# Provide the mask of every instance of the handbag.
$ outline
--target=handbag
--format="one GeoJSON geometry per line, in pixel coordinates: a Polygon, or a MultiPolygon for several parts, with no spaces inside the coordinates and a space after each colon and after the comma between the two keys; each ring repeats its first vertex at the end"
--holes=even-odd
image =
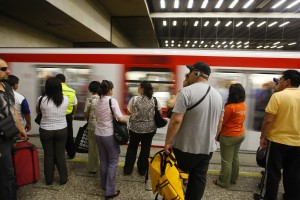
{"type": "Polygon", "coordinates": [[[258,148],[256,154],[256,161],[258,166],[265,168],[266,164],[266,158],[267,152],[267,148],[259,147],[258,148]]]}
{"type": "Polygon", "coordinates": [[[38,111],[37,115],[35,119],[35,122],[39,125],[40,125],[42,117],[42,113],[40,108],[41,102],[44,96],[42,96],[39,100],[38,107],[38,111]]]}
{"type": "Polygon", "coordinates": [[[155,123],[158,128],[163,128],[161,127],[167,126],[165,125],[169,122],[167,120],[163,118],[157,107],[157,100],[154,96],[153,99],[154,97],[155,107],[155,113],[154,117],[155,123]]]}
{"type": "Polygon", "coordinates": [[[114,137],[116,141],[119,145],[123,145],[128,143],[127,142],[129,141],[129,134],[127,126],[127,124],[122,122],[117,121],[114,115],[114,113],[111,106],[112,105],[111,100],[110,98],[109,100],[109,104],[111,112],[113,117],[113,121],[114,137]]]}
{"type": "MultiPolygon", "coordinates": [[[[9,96],[7,99],[8,103],[8,107],[9,113],[7,117],[0,121],[0,134],[3,138],[7,139],[11,139],[12,138],[19,133],[19,129],[17,127],[15,123],[15,121],[10,110],[10,105],[9,96]]],[[[7,87],[7,86],[5,83],[4,90],[5,88],[5,93],[7,94],[9,93],[7,87]]]]}
{"type": "Polygon", "coordinates": [[[84,126],[79,128],[77,135],[75,139],[75,151],[79,153],[88,153],[88,124],[87,122],[84,126]]]}
{"type": "Polygon", "coordinates": [[[170,119],[173,113],[173,108],[169,108],[167,111],[166,116],[170,119]]]}

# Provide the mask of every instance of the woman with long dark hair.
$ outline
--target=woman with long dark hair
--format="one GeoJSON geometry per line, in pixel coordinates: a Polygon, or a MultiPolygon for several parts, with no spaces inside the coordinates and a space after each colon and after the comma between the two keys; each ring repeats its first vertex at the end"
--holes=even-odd
{"type": "Polygon", "coordinates": [[[67,136],[67,125],[66,118],[65,114],[68,106],[68,98],[62,94],[62,89],[61,82],[57,78],[51,77],[46,80],[45,87],[45,95],[38,98],[38,103],[41,97],[41,102],[39,108],[37,105],[37,112],[41,112],[42,116],[39,130],[40,134],[40,138],[44,151],[44,172],[45,180],[47,185],[51,185],[54,181],[54,177],[55,165],[57,166],[58,172],[60,176],[60,184],[64,184],[67,183],[68,177],[65,154],[65,147],[67,136]]]}
{"type": "Polygon", "coordinates": [[[245,91],[242,85],[238,83],[230,85],[229,92],[227,103],[225,105],[225,109],[222,126],[219,137],[217,137],[220,143],[221,159],[221,169],[220,174],[218,179],[213,181],[215,184],[220,186],[226,188],[230,186],[230,184],[235,184],[238,177],[239,171],[239,157],[238,155],[241,144],[245,138],[245,132],[244,123],[246,116],[245,92],[245,91]]]}
{"type": "Polygon", "coordinates": [[[111,97],[113,93],[113,83],[107,80],[103,80],[100,85],[98,92],[100,98],[97,102],[95,107],[96,123],[95,131],[96,137],[96,142],[98,146],[99,155],[100,163],[100,172],[101,186],[104,191],[105,189],[105,199],[113,198],[119,195],[120,191],[116,189],[116,172],[118,167],[118,163],[120,151],[120,147],[114,138],[113,125],[113,117],[110,108],[109,102],[111,99],[111,106],[114,113],[114,117],[121,122],[127,122],[127,120],[122,114],[117,100],[111,97]]]}
{"type": "MultiPolygon", "coordinates": [[[[155,124],[154,118],[155,110],[155,103],[153,97],[153,89],[152,84],[148,81],[142,81],[138,87],[138,93],[141,95],[132,97],[128,104],[127,108],[130,115],[129,123],[129,129],[130,139],[126,154],[126,158],[124,168],[124,175],[129,175],[132,173],[137,154],[138,145],[141,143],[141,150],[137,161],[138,173],[144,176],[148,168],[148,158],[150,153],[150,149],[153,137],[156,132],[157,128],[155,124]]],[[[158,109],[160,110],[160,106],[157,100],[158,105],[158,109]]]]}

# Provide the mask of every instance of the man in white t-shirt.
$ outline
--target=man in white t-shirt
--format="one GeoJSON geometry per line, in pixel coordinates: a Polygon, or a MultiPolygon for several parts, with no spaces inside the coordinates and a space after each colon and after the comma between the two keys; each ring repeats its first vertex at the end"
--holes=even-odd
{"type": "Polygon", "coordinates": [[[25,128],[25,129],[27,132],[31,130],[31,117],[30,110],[28,102],[24,96],[16,91],[18,89],[19,79],[18,77],[13,75],[9,75],[8,78],[7,82],[11,87],[13,89],[15,100],[15,105],[16,109],[19,114],[21,121],[25,128]]]}

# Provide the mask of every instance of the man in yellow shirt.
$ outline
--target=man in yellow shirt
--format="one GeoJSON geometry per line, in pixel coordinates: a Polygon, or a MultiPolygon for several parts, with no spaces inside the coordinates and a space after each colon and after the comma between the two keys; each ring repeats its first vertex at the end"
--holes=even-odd
{"type": "Polygon", "coordinates": [[[266,170],[266,174],[262,190],[261,197],[255,198],[258,199],[276,200],[277,198],[278,188],[281,177],[281,169],[283,169],[283,183],[285,191],[284,196],[284,200],[293,200],[300,199],[300,192],[299,188],[300,182],[300,89],[298,88],[300,84],[300,73],[296,70],[288,70],[284,72],[279,80],[277,87],[277,92],[273,94],[265,110],[266,114],[263,122],[261,134],[260,147],[268,147],[266,170]]]}
{"type": "Polygon", "coordinates": [[[73,159],[75,156],[76,155],[75,146],[73,134],[73,123],[74,115],[77,110],[77,101],[76,94],[75,90],[69,87],[65,84],[66,79],[64,75],[62,74],[57,74],[56,77],[57,78],[61,81],[62,87],[63,95],[67,96],[69,101],[68,107],[66,112],[66,116],[68,133],[66,144],[66,149],[68,156],[69,159],[73,159]]]}

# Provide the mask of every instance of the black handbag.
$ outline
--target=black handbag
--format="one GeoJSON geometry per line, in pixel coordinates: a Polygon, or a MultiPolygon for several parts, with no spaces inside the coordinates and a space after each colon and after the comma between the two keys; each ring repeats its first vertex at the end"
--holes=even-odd
{"type": "Polygon", "coordinates": [[[170,119],[173,113],[173,108],[169,108],[167,111],[166,116],[170,119]]]}
{"type": "Polygon", "coordinates": [[[88,153],[88,124],[87,122],[84,126],[79,128],[77,135],[75,139],[75,151],[79,153],[88,153]]]}
{"type": "Polygon", "coordinates": [[[126,145],[129,140],[129,134],[127,126],[127,124],[122,122],[117,121],[114,115],[114,113],[111,106],[111,100],[110,98],[109,103],[110,109],[113,116],[113,121],[114,137],[116,141],[119,145],[126,145]]]}
{"type": "Polygon", "coordinates": [[[169,122],[167,120],[163,118],[157,107],[157,100],[154,96],[153,99],[154,97],[155,107],[155,115],[154,117],[155,123],[157,127],[157,128],[161,128],[165,126],[167,126],[165,125],[169,122]]]}
{"type": "Polygon", "coordinates": [[[259,147],[258,148],[256,154],[256,161],[258,166],[265,168],[266,166],[266,162],[267,148],[259,147]]]}
{"type": "MultiPolygon", "coordinates": [[[[17,135],[19,133],[19,129],[17,127],[15,123],[15,121],[10,110],[10,105],[9,96],[7,99],[8,103],[8,107],[9,113],[7,117],[0,121],[0,134],[3,138],[8,139],[10,139],[17,135]]],[[[7,85],[4,86],[5,92],[7,94],[9,93],[7,87],[7,85]]]]}
{"type": "Polygon", "coordinates": [[[40,107],[41,102],[44,96],[42,96],[39,100],[38,107],[38,111],[37,115],[35,119],[35,122],[39,125],[40,125],[42,117],[42,113],[40,107]]]}

